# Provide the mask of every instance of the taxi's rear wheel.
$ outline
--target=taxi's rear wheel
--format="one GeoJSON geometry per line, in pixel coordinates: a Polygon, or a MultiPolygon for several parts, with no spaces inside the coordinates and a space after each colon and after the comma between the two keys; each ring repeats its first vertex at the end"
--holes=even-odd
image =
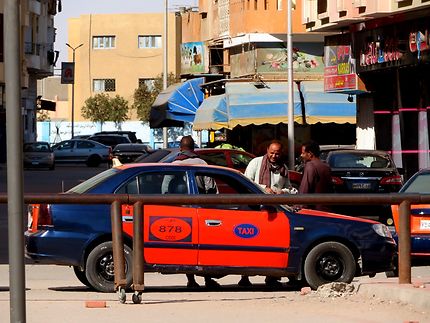
{"type": "MultiPolygon", "coordinates": [[[[87,280],[95,290],[102,292],[115,292],[114,281],[114,268],[112,244],[110,240],[109,242],[105,242],[95,247],[89,254],[87,259],[85,271],[87,280]]],[[[125,264],[126,284],[125,289],[131,288],[132,280],[132,250],[125,244],[124,249],[125,264]]]]}
{"type": "Polygon", "coordinates": [[[324,284],[332,282],[342,282],[349,283],[354,279],[356,268],[355,259],[349,248],[342,244],[337,242],[325,242],[316,246],[310,251],[305,260],[304,269],[305,278],[311,288],[315,289],[324,284]]]}

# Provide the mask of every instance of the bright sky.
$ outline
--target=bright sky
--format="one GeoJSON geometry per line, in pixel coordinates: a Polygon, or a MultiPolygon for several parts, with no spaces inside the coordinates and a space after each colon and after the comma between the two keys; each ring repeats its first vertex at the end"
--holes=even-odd
{"type": "MultiPolygon", "coordinates": [[[[146,12],[164,12],[164,0],[62,0],[62,11],[58,13],[54,18],[54,23],[57,30],[57,36],[55,44],[55,50],[60,50],[60,55],[55,68],[60,70],[62,61],[67,61],[67,48],[65,44],[68,38],[67,33],[67,19],[70,18],[78,17],[83,14],[121,13],[146,12]]],[[[180,6],[198,6],[198,0],[168,0],[169,9],[177,10],[180,6]]]]}

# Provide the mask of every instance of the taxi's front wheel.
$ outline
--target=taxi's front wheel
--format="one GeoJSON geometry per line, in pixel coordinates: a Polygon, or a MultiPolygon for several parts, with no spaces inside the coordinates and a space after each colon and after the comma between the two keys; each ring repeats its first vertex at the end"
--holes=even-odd
{"type": "MultiPolygon", "coordinates": [[[[96,246],[89,254],[86,263],[85,274],[88,281],[95,290],[102,292],[115,292],[114,281],[114,268],[113,255],[112,242],[108,241],[96,246]]],[[[130,288],[132,281],[132,250],[126,244],[124,247],[125,266],[126,280],[127,284],[124,289],[130,288]]]]}
{"type": "Polygon", "coordinates": [[[315,289],[324,284],[332,282],[342,282],[349,283],[354,279],[356,268],[355,258],[349,248],[342,244],[337,242],[325,242],[316,246],[310,251],[305,260],[304,269],[305,278],[311,288],[315,289]]]}

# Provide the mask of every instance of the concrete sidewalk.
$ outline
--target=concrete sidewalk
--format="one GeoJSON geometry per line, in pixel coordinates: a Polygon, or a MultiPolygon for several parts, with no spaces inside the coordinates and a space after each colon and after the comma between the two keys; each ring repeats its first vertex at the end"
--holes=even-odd
{"type": "MultiPolygon", "coordinates": [[[[131,299],[132,293],[128,292],[126,304],[121,304],[116,293],[105,294],[93,291],[82,285],[75,277],[71,268],[67,267],[39,265],[26,265],[26,308],[27,322],[121,322],[125,321],[172,322],[248,322],[308,322],[312,317],[314,322],[345,323],[345,316],[339,316],[338,310],[346,311],[350,315],[346,321],[353,322],[401,322],[408,321],[430,322],[430,267],[413,267],[413,284],[399,285],[397,278],[386,278],[384,274],[378,274],[375,278],[361,277],[352,281],[357,290],[353,294],[335,298],[324,296],[315,291],[306,295],[288,287],[275,291],[267,290],[264,285],[264,277],[251,277],[254,286],[250,288],[241,288],[237,286],[239,276],[229,276],[219,279],[222,289],[211,292],[203,288],[196,290],[189,290],[185,287],[186,279],[184,275],[162,275],[154,273],[145,274],[145,291],[141,305],[134,305],[131,299]],[[89,308],[85,305],[89,302],[99,301],[107,305],[97,308],[89,308]],[[362,315],[370,315],[372,320],[364,319],[362,315]]],[[[9,322],[9,296],[8,265],[0,265],[0,322],[9,322]]],[[[198,277],[198,281],[203,285],[203,279],[198,277]]]]}
{"type": "MultiPolygon", "coordinates": [[[[412,284],[398,284],[398,278],[385,278],[382,274],[378,274],[375,278],[361,278],[357,285],[358,290],[357,293],[370,298],[376,298],[393,302],[399,302],[412,305],[418,309],[430,312],[430,267],[421,267],[420,270],[424,273],[412,278],[412,284]]],[[[417,268],[413,268],[413,272],[417,270],[417,268]]]]}

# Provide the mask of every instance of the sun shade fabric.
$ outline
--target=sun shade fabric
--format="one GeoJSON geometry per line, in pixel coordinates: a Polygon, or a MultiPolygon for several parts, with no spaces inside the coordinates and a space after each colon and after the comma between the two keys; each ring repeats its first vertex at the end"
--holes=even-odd
{"type": "Polygon", "coordinates": [[[150,127],[154,128],[183,126],[183,122],[193,122],[197,110],[203,101],[204,95],[200,87],[200,85],[204,83],[204,78],[194,78],[187,81],[169,86],[166,90],[161,92],[157,97],[151,109],[150,118],[150,127]]]}
{"type": "Polygon", "coordinates": [[[324,123],[349,123],[356,124],[356,97],[353,95],[353,102],[347,101],[348,95],[335,93],[328,93],[324,92],[324,86],[323,81],[302,81],[300,84],[300,89],[303,95],[305,109],[306,123],[310,124],[314,124],[319,122],[324,123]]]}
{"type": "Polygon", "coordinates": [[[227,111],[226,94],[216,95],[211,96],[204,100],[200,107],[196,112],[193,128],[194,130],[213,129],[220,129],[228,127],[228,115],[227,111]]]}
{"type": "MultiPolygon", "coordinates": [[[[224,95],[210,97],[204,101],[196,114],[193,126],[193,130],[214,129],[214,130],[224,128],[232,129],[238,125],[245,126],[253,124],[257,125],[266,124],[288,123],[288,82],[259,83],[259,84],[245,82],[241,83],[226,83],[226,91],[224,95]]],[[[299,92],[295,88],[294,93],[294,115],[295,121],[301,122],[301,105],[299,92]]]]}

